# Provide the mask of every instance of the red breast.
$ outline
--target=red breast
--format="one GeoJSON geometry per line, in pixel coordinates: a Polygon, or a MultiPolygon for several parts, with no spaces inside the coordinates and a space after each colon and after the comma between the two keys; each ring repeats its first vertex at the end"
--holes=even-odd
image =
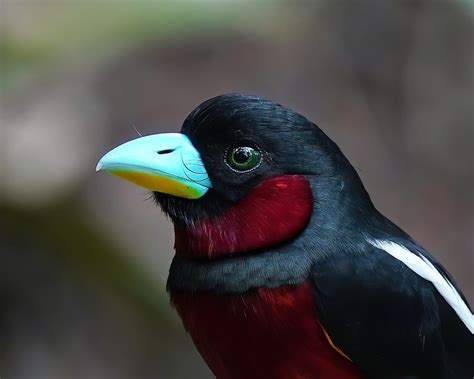
{"type": "Polygon", "coordinates": [[[263,378],[282,379],[310,378],[329,379],[359,379],[363,377],[351,362],[332,347],[319,323],[312,292],[308,282],[298,286],[285,286],[273,289],[264,288],[238,295],[200,294],[188,294],[176,291],[171,292],[172,301],[181,317],[197,348],[218,379],[259,379],[263,378]]]}

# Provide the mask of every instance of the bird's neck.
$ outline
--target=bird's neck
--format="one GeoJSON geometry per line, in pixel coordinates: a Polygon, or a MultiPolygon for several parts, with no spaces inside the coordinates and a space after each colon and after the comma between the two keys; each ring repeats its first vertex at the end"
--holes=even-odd
{"type": "Polygon", "coordinates": [[[274,246],[292,239],[304,229],[310,218],[313,210],[313,199],[310,184],[303,175],[284,175],[267,179],[258,185],[236,204],[219,215],[211,218],[201,219],[187,225],[175,225],[175,249],[178,256],[209,259],[253,251],[274,246]]]}

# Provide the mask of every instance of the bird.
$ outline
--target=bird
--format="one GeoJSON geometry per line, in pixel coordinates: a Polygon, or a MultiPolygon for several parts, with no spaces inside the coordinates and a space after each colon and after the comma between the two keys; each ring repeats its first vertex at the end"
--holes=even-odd
{"type": "Polygon", "coordinates": [[[295,111],[263,97],[233,93],[214,97],[197,106],[185,119],[180,132],[147,135],[127,142],[111,150],[99,160],[96,169],[111,173],[152,191],[154,199],[174,225],[175,252],[170,268],[167,287],[172,303],[201,355],[217,379],[302,379],[306,378],[337,379],[385,378],[396,379],[461,379],[474,377],[474,317],[469,304],[452,277],[428,251],[376,209],[357,172],[336,144],[314,123],[295,111]]]}

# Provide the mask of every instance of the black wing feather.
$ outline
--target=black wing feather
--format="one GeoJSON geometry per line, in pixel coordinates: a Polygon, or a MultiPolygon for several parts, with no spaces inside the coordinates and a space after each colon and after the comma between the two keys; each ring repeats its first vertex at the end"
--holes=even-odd
{"type": "Polygon", "coordinates": [[[362,369],[372,378],[392,378],[415,377],[421,379],[473,378],[474,370],[468,356],[474,352],[474,341],[473,336],[462,323],[452,309],[439,294],[433,285],[416,274],[401,262],[379,249],[368,244],[363,252],[356,252],[318,262],[312,269],[311,277],[317,305],[322,323],[335,343],[362,369]]]}

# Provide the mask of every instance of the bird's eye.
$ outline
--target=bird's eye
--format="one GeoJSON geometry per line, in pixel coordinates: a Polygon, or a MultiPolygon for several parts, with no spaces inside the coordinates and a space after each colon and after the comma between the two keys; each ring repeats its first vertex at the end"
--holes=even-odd
{"type": "Polygon", "coordinates": [[[260,165],[261,161],[261,155],[260,151],[254,148],[247,146],[240,146],[236,147],[232,147],[227,150],[226,158],[226,162],[229,167],[234,170],[241,172],[249,171],[255,169],[260,165]]]}

